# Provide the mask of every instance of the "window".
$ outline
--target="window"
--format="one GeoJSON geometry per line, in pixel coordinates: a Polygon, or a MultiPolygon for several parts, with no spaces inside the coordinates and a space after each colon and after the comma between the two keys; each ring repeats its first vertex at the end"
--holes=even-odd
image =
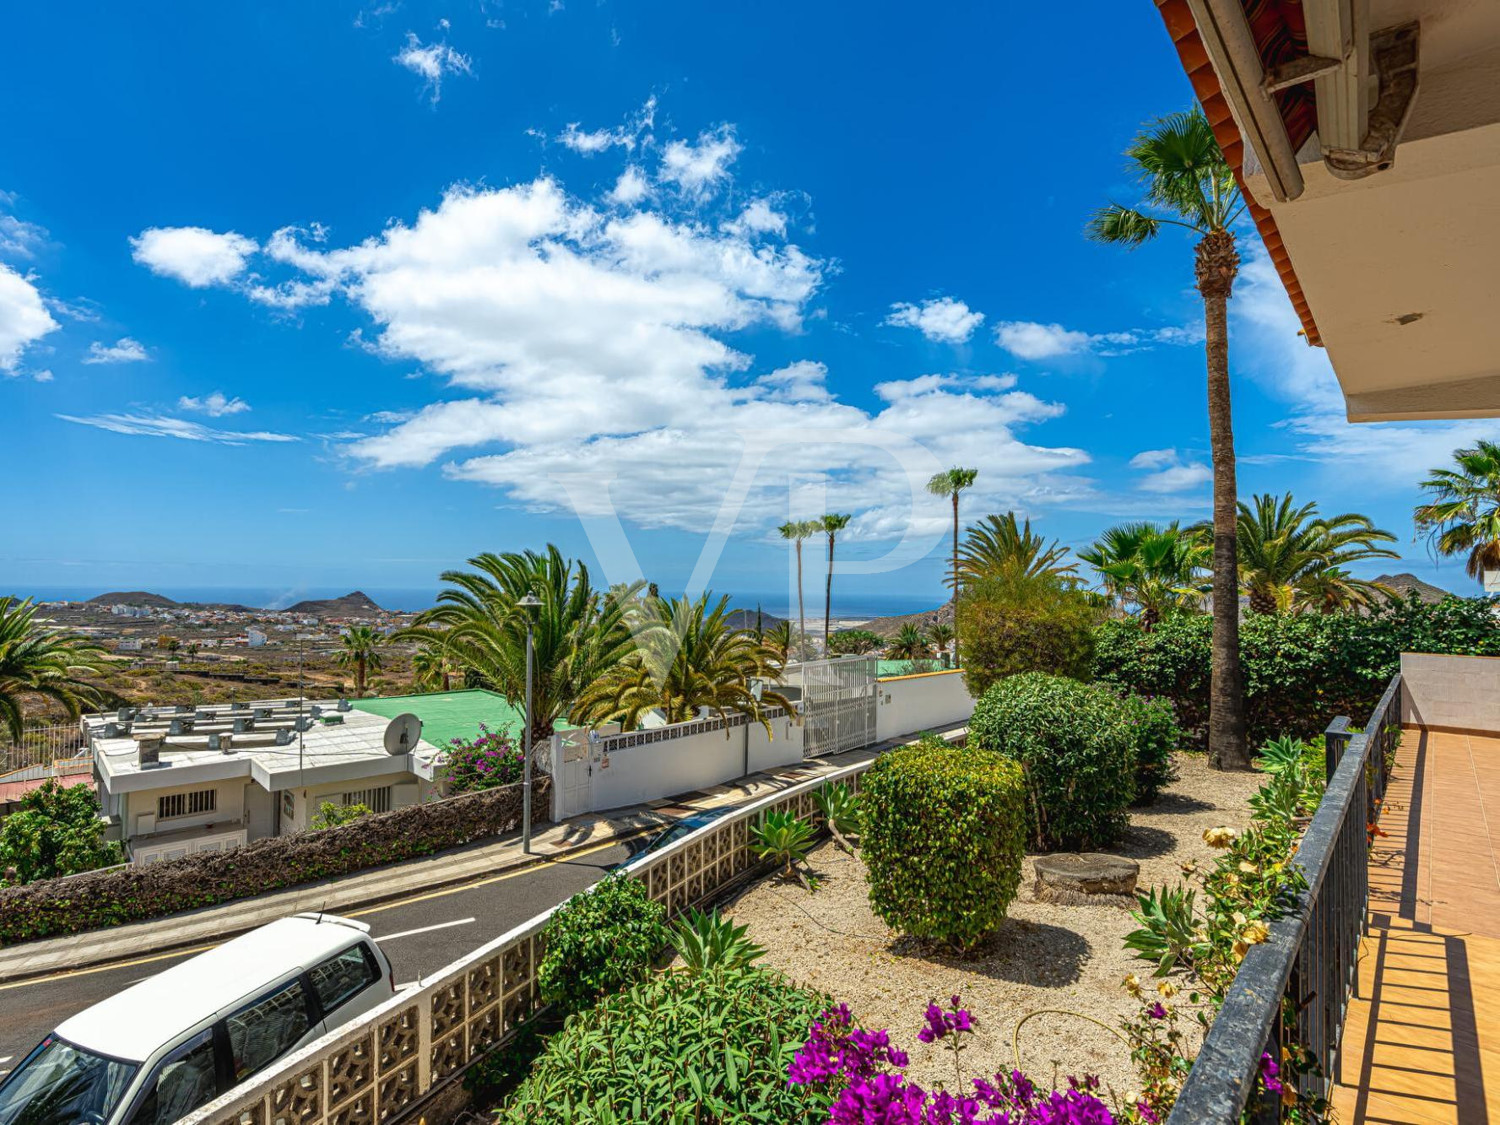
{"type": "Polygon", "coordinates": [[[306,996],[299,979],[265,996],[225,1019],[231,1051],[233,1082],[239,1083],[290,1050],[311,1029],[306,996]]]}
{"type": "Polygon", "coordinates": [[[314,967],[309,975],[325,1015],[329,1015],[374,981],[378,975],[372,958],[367,955],[364,945],[360,943],[314,967]]]}
{"type": "Polygon", "coordinates": [[[345,806],[358,804],[366,806],[374,813],[380,813],[389,812],[391,808],[391,786],[343,793],[339,803],[345,806]]]}
{"type": "Polygon", "coordinates": [[[15,1070],[0,1087],[0,1125],[75,1125],[84,1120],[105,1121],[112,1114],[137,1071],[136,1065],[89,1052],[54,1035],[46,1038],[15,1070]]]}
{"type": "Polygon", "coordinates": [[[169,1054],[148,1078],[143,1091],[143,1097],[129,1125],[169,1125],[217,1096],[217,1075],[213,1031],[209,1028],[169,1054]]]}
{"type": "Polygon", "coordinates": [[[168,794],[158,798],[158,807],[157,816],[159,820],[185,816],[202,815],[216,811],[216,789],[207,789],[197,791],[168,794]]]}

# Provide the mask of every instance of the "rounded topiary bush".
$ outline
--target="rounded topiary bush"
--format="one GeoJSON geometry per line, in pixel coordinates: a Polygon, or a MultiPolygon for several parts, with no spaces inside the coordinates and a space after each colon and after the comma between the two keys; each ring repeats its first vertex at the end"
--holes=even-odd
{"type": "Polygon", "coordinates": [[[599,995],[618,989],[646,975],[652,963],[667,944],[666,909],[649,898],[645,885],[619,871],[566,901],[551,916],[545,930],[545,952],[538,971],[538,981],[543,1000],[571,1010],[591,1004],[599,995]]]}
{"type": "Polygon", "coordinates": [[[894,750],[877,759],[861,783],[861,853],[867,869],[872,907],[890,926],[912,935],[969,947],[1000,925],[1020,885],[1027,818],[1022,770],[1017,763],[979,748],[951,746],[930,735],[918,744],[894,750]]]}
{"type": "Polygon", "coordinates": [[[1122,700],[1103,687],[1037,672],[1010,677],[993,685],[978,702],[968,727],[973,745],[1015,759],[1024,770],[1031,845],[1039,850],[1086,849],[1112,843],[1128,824],[1126,810],[1135,798],[1135,750],[1122,700]]]}
{"type": "Polygon", "coordinates": [[[1136,783],[1135,804],[1144,805],[1153,802],[1164,788],[1178,778],[1173,755],[1185,737],[1177,721],[1176,708],[1168,698],[1131,695],[1122,700],[1124,713],[1134,747],[1136,762],[1136,783]]]}

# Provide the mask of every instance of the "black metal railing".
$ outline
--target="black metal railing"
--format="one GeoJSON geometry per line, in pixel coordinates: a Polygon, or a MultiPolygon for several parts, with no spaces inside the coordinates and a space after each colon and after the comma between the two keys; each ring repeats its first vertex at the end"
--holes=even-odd
{"type": "Polygon", "coordinates": [[[1295,855],[1308,883],[1295,909],[1271,925],[1269,941],[1249,949],[1169,1117],[1169,1125],[1234,1125],[1248,1111],[1251,1122],[1277,1122],[1283,1118],[1280,1098],[1256,1093],[1264,1055],[1282,1065],[1282,1045],[1295,1042],[1308,1049],[1315,1064],[1296,1077],[1301,1094],[1314,1099],[1330,1097],[1348,1000],[1357,987],[1358,952],[1367,917],[1370,828],[1377,820],[1400,730],[1402,686],[1400,674],[1393,678],[1362,731],[1351,731],[1348,719],[1337,719],[1327,730],[1329,777],[1326,791],[1295,855]]]}

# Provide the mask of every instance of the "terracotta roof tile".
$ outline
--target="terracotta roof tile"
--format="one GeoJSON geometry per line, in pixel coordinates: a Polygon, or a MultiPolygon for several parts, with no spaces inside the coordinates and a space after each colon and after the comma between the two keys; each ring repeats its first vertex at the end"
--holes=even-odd
{"type": "MultiPolygon", "coordinates": [[[[1322,341],[1273,215],[1254,201],[1245,189],[1243,178],[1244,144],[1200,37],[1186,0],[1156,0],[1157,7],[1216,138],[1246,197],[1248,209],[1303,326],[1308,342],[1321,347],[1322,341]]],[[[1295,116],[1299,131],[1306,127],[1307,114],[1304,106],[1290,107],[1282,105],[1283,116],[1295,116]]]]}

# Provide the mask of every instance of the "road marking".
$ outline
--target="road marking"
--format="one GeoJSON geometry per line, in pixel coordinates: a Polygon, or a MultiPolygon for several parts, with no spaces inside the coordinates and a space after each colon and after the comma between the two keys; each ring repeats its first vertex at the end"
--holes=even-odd
{"type": "Polygon", "coordinates": [[[377,943],[383,943],[401,938],[468,924],[475,922],[477,918],[472,917],[464,919],[456,920],[382,936],[372,936],[377,943]]]}
{"type": "MultiPolygon", "coordinates": [[[[659,831],[661,826],[655,825],[564,856],[543,858],[540,863],[470,882],[343,915],[349,917],[359,917],[468,890],[533,873],[543,865],[569,862],[659,831]]],[[[111,962],[90,967],[0,984],[0,992],[37,985],[144,964],[184,957],[215,948],[223,942],[213,942],[129,960],[111,962]]]]}

